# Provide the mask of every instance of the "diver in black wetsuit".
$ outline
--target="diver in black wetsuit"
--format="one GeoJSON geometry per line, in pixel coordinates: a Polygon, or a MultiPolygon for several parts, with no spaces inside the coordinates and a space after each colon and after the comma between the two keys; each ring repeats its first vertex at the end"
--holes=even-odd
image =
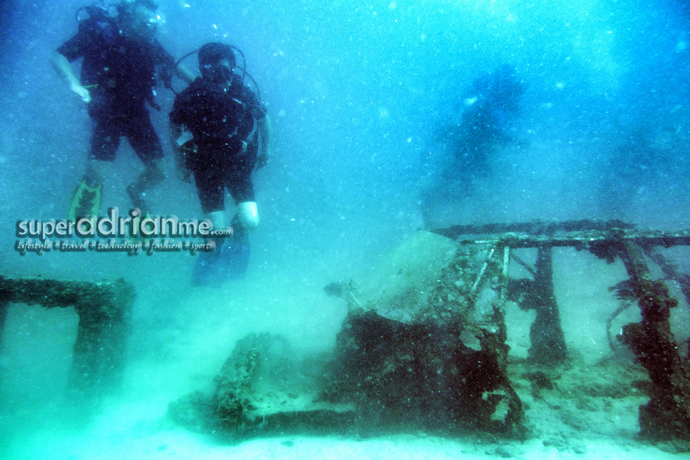
{"type": "MultiPolygon", "coordinates": [[[[145,191],[161,182],[165,176],[160,166],[163,153],[161,142],[152,125],[146,103],[160,110],[153,99],[156,70],[169,87],[175,61],[154,36],[158,22],[157,0],[125,0],[115,6],[118,16],[112,16],[107,9],[94,6],[84,8],[91,16],[80,21],[78,33],[58,48],[52,59],[54,66],[60,75],[70,84],[71,90],[82,98],[94,123],[87,171],[75,193],[70,210],[70,220],[98,215],[102,185],[113,163],[122,137],[126,137],[145,167],[144,172],[126,189],[133,203],[144,215],[148,211],[144,198],[145,191]],[[80,80],[75,75],[70,63],[83,57],[80,80]]],[[[177,69],[177,74],[189,83],[194,76],[183,68],[177,69]]]]}
{"type": "Polygon", "coordinates": [[[225,188],[229,190],[237,206],[237,213],[232,220],[230,236],[214,238],[215,251],[199,255],[193,278],[194,284],[214,284],[227,278],[228,270],[219,259],[225,259],[239,275],[245,271],[248,258],[248,244],[247,233],[260,223],[251,175],[255,168],[260,169],[267,163],[269,157],[270,119],[264,106],[254,92],[244,84],[243,78],[235,74],[236,60],[231,47],[221,43],[207,43],[199,50],[198,57],[201,74],[190,86],[177,96],[170,117],[171,142],[176,153],[178,171],[184,180],[189,180],[189,173],[193,175],[202,210],[211,221],[215,230],[227,229],[224,198],[225,188]]]}
{"type": "Polygon", "coordinates": [[[459,123],[446,129],[440,141],[441,161],[432,175],[432,183],[428,185],[422,193],[422,213],[424,217],[437,204],[453,202],[466,197],[472,189],[473,181],[479,177],[487,177],[490,173],[490,159],[495,152],[513,141],[509,133],[510,125],[519,110],[519,101],[524,91],[524,85],[515,75],[515,71],[511,66],[503,65],[490,74],[485,74],[474,80],[465,101],[466,108],[459,123]]]}

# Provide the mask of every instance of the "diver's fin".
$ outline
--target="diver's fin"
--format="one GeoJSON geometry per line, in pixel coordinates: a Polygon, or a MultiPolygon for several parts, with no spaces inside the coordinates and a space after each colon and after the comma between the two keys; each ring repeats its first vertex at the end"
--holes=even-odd
{"type": "Polygon", "coordinates": [[[203,286],[218,287],[225,282],[242,278],[246,272],[249,260],[250,250],[248,238],[237,239],[229,238],[221,247],[209,252],[203,252],[199,253],[192,275],[192,284],[198,286],[203,286]]]}
{"type": "Polygon", "coordinates": [[[223,274],[226,279],[237,279],[242,278],[245,274],[249,263],[250,251],[249,239],[245,236],[244,238],[238,238],[230,239],[228,244],[224,245],[221,249],[220,256],[221,261],[220,263],[223,274]]]}
{"type": "Polygon", "coordinates": [[[139,191],[138,187],[134,184],[130,184],[126,189],[127,193],[131,200],[133,207],[139,209],[141,213],[142,218],[145,216],[150,218],[150,211],[146,202],[143,197],[144,196],[143,192],[139,191]]]}
{"type": "Polygon", "coordinates": [[[89,218],[97,216],[100,208],[102,185],[98,185],[94,187],[88,185],[85,178],[80,183],[77,187],[73,195],[68,215],[68,220],[75,222],[79,219],[85,217],[89,218]]]}
{"type": "Polygon", "coordinates": [[[210,251],[198,252],[197,257],[192,276],[192,284],[196,286],[219,286],[222,282],[222,272],[220,268],[220,254],[224,240],[216,240],[216,247],[210,251]]]}
{"type": "Polygon", "coordinates": [[[219,285],[221,281],[218,275],[218,271],[219,254],[214,251],[209,252],[198,252],[192,275],[192,285],[197,286],[215,286],[219,285]]]}

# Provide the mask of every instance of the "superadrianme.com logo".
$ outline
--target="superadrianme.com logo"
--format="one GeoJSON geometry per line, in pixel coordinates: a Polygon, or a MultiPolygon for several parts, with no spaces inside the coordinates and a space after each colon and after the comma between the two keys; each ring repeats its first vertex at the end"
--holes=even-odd
{"type": "Polygon", "coordinates": [[[16,222],[16,232],[15,251],[24,256],[27,252],[39,255],[48,252],[124,252],[130,255],[146,254],[151,255],[156,252],[187,252],[192,253],[213,251],[217,239],[232,236],[234,229],[214,229],[210,219],[181,219],[176,216],[142,216],[138,208],[133,209],[124,217],[120,216],[118,207],[109,208],[106,217],[81,218],[74,221],[63,219],[23,219],[16,222]]]}

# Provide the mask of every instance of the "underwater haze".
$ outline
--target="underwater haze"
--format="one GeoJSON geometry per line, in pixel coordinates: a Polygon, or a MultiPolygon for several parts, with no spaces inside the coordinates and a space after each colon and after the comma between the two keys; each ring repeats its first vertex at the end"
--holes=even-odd
{"type": "MultiPolygon", "coordinates": [[[[126,254],[120,253],[18,253],[15,249],[17,220],[66,218],[70,199],[85,170],[91,126],[85,105],[51,67],[51,53],[77,31],[76,11],[89,2],[80,0],[0,1],[0,212],[0,274],[89,281],[125,279],[137,288],[124,389],[92,427],[75,427],[59,422],[78,319],[74,311],[13,304],[9,309],[0,351],[0,459],[163,458],[165,453],[182,458],[266,458],[354,458],[443,458],[462,455],[483,459],[484,450],[446,439],[400,438],[362,442],[308,439],[291,451],[277,441],[255,440],[233,451],[178,428],[164,431],[158,423],[170,402],[211,380],[240,338],[253,331],[284,334],[299,354],[331,351],[348,308],[342,300],[326,296],[323,286],[360,275],[419,228],[476,223],[620,219],[648,229],[675,230],[690,228],[690,8],[684,1],[598,0],[465,0],[330,1],[322,0],[161,0],[158,40],[176,59],[210,41],[221,41],[241,48],[273,123],[271,162],[253,175],[261,224],[251,235],[252,254],[246,278],[216,287],[193,287],[190,280],[196,257],[183,253],[126,254]],[[513,141],[488,158],[491,173],[474,181],[461,197],[437,198],[432,209],[424,209],[423,193],[436,181],[447,150],[446,128],[458,125],[470,104],[472,83],[503,65],[511,66],[524,89],[517,113],[506,129],[513,141]]],[[[623,277],[620,265],[600,279],[590,270],[596,262],[565,252],[556,258],[573,262],[556,273],[557,290],[564,301],[564,329],[573,352],[593,361],[610,353],[603,334],[589,341],[586,330],[601,326],[614,306],[604,303],[600,312],[594,298],[623,277]],[[590,298],[585,322],[577,302],[590,298]]],[[[153,213],[191,219],[202,216],[195,187],[177,179],[166,129],[175,94],[159,86],[157,99],[162,111],[151,110],[153,123],[163,142],[167,179],[146,196],[153,213]]],[[[105,182],[102,208],[130,208],[125,188],[143,169],[127,142],[122,143],[111,175],[105,182]]],[[[606,442],[620,433],[602,430],[588,451],[619,458],[670,458],[674,455],[633,443],[636,412],[628,419],[622,444],[606,442]]],[[[528,443],[513,452],[520,458],[546,458],[547,452],[528,443]]],[[[515,313],[517,334],[528,335],[530,317],[515,313]]],[[[197,73],[195,56],[182,61],[197,73]]],[[[173,89],[181,92],[185,83],[174,78],[173,89]]]]}

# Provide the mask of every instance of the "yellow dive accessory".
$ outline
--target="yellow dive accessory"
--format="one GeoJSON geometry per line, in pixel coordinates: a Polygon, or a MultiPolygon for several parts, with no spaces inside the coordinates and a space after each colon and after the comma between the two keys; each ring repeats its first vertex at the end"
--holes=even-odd
{"type": "Polygon", "coordinates": [[[101,200],[101,195],[102,185],[98,185],[94,187],[88,185],[86,179],[82,179],[75,191],[70,206],[68,218],[69,221],[75,221],[80,218],[86,217],[88,218],[97,216],[100,208],[101,200]]]}

